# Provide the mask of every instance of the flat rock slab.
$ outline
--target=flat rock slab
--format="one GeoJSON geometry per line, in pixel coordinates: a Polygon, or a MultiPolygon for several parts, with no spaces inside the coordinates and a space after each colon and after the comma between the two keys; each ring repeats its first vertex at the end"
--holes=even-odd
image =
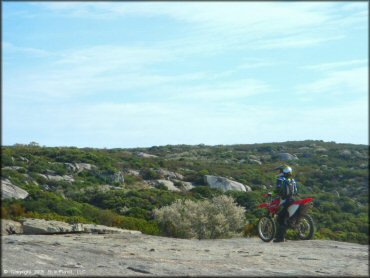
{"type": "Polygon", "coordinates": [[[90,233],[107,234],[114,234],[119,233],[117,234],[124,233],[137,234],[141,234],[141,231],[123,229],[101,225],[91,224],[79,224],[82,228],[84,232],[90,233]]]}
{"type": "Polygon", "coordinates": [[[49,221],[42,219],[26,218],[19,221],[22,223],[23,229],[23,233],[26,234],[44,234],[59,233],[78,232],[82,232],[83,230],[82,224],[71,224],[59,221],[52,221],[54,220],[49,221]]]}
{"type": "Polygon", "coordinates": [[[363,245],[331,241],[316,240],[308,241],[291,241],[283,243],[265,243],[257,238],[239,238],[216,240],[196,240],[178,239],[127,233],[103,235],[93,234],[43,235],[10,235],[2,237],[2,276],[117,276],[272,276],[301,276],[305,275],[314,276],[368,276],[368,245],[363,245]]]}
{"type": "Polygon", "coordinates": [[[21,220],[23,229],[23,233],[28,235],[43,234],[71,233],[88,233],[109,234],[122,233],[141,234],[141,231],[136,231],[123,229],[101,225],[91,224],[84,224],[80,223],[70,224],[65,222],[50,220],[49,221],[42,219],[26,218],[21,220]]]}

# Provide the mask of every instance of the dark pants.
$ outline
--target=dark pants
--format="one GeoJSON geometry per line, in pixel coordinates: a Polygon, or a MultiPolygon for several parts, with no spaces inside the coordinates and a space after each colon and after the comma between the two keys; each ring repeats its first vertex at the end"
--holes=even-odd
{"type": "Polygon", "coordinates": [[[287,198],[284,203],[283,206],[282,210],[278,213],[277,222],[278,226],[277,229],[276,238],[279,239],[284,239],[285,237],[287,226],[287,224],[285,220],[287,220],[288,216],[288,210],[287,212],[288,207],[295,201],[291,198],[287,198]]]}

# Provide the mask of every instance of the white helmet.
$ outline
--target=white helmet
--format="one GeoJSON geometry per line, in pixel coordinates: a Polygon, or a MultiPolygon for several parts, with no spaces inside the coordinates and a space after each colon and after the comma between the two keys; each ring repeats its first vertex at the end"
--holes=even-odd
{"type": "Polygon", "coordinates": [[[291,167],[287,165],[285,165],[282,171],[284,174],[292,174],[292,170],[293,171],[291,167]]]}

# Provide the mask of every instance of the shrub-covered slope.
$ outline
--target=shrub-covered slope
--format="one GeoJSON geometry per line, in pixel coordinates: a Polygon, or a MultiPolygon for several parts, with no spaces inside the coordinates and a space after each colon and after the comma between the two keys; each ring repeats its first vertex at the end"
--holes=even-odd
{"type": "Polygon", "coordinates": [[[30,195],[24,199],[7,199],[2,201],[2,218],[34,217],[63,220],[71,222],[89,222],[140,230],[149,234],[158,234],[163,233],[154,218],[153,210],[173,204],[177,199],[201,200],[209,199],[222,194],[232,196],[239,205],[245,207],[248,224],[245,228],[245,233],[254,235],[256,221],[263,212],[256,209],[256,205],[263,200],[262,193],[273,190],[276,172],[271,169],[284,163],[292,165],[301,196],[311,196],[315,198],[312,214],[316,225],[316,237],[355,242],[368,243],[368,146],[318,141],[298,141],[294,142],[259,144],[218,146],[195,145],[156,146],[149,148],[123,149],[103,149],[64,147],[41,147],[36,144],[7,146],[2,147],[2,183],[6,181],[27,191],[30,195]],[[224,192],[209,187],[205,182],[204,175],[220,176],[250,186],[251,192],[235,191],[224,192]]]}

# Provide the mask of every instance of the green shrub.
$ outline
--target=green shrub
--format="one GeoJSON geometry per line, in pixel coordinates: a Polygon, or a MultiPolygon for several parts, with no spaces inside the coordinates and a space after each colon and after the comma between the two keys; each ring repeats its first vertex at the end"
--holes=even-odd
{"type": "Polygon", "coordinates": [[[92,222],[87,220],[84,218],[80,216],[62,216],[55,213],[45,213],[31,212],[27,212],[24,216],[24,217],[29,218],[33,218],[49,220],[60,221],[70,223],[92,223],[92,222]]]}
{"type": "Polygon", "coordinates": [[[118,227],[125,229],[134,230],[138,230],[144,233],[144,234],[155,235],[159,235],[160,232],[158,224],[156,221],[148,221],[141,219],[130,217],[121,216],[122,221],[118,227]]]}
{"type": "Polygon", "coordinates": [[[237,206],[232,198],[224,195],[215,197],[211,200],[207,200],[195,202],[190,200],[176,200],[172,205],[153,210],[156,219],[159,223],[161,229],[164,234],[170,236],[184,238],[193,238],[204,239],[223,238],[228,237],[235,233],[240,233],[245,223],[244,208],[237,206]]]}
{"type": "Polygon", "coordinates": [[[155,171],[151,169],[142,169],[140,172],[141,176],[146,180],[149,180],[160,179],[160,175],[155,171]]]}
{"type": "Polygon", "coordinates": [[[212,188],[211,188],[208,186],[196,186],[190,190],[190,192],[194,197],[198,199],[211,198],[213,197],[222,195],[223,193],[220,189],[212,188]]]}

